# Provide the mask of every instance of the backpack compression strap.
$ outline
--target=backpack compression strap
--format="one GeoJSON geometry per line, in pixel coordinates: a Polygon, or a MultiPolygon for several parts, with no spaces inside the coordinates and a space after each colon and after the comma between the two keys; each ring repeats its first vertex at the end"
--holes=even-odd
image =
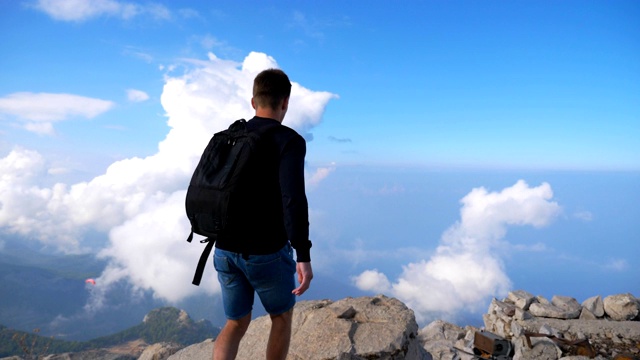
{"type": "Polygon", "coordinates": [[[199,242],[207,244],[199,260],[194,277],[192,283],[194,285],[199,286],[203,275],[204,269],[216,240],[212,237],[209,237],[199,242]]]}

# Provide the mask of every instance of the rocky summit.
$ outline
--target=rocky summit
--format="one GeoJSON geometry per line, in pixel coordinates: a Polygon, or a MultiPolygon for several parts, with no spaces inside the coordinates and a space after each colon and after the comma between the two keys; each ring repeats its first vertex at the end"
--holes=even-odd
{"type": "MultiPolygon", "coordinates": [[[[484,317],[484,328],[462,327],[439,320],[433,322],[418,331],[413,312],[398,300],[381,295],[373,297],[347,298],[334,302],[327,300],[301,302],[295,306],[291,349],[287,360],[395,359],[420,360],[424,359],[459,360],[471,359],[522,360],[528,359],[561,360],[597,359],[640,360],[640,301],[631,294],[623,294],[606,297],[595,296],[580,303],[574,298],[557,295],[550,300],[520,290],[509,293],[503,300],[493,299],[484,317]]],[[[271,321],[266,316],[254,320],[241,344],[238,359],[263,359],[271,321]]],[[[171,356],[169,360],[208,359],[216,342],[210,341],[189,347],[171,356]]]]}
{"type": "MultiPolygon", "coordinates": [[[[294,309],[291,345],[287,359],[294,360],[355,359],[378,359],[391,360],[414,359],[431,359],[418,339],[418,326],[415,320],[414,313],[399,300],[381,295],[373,297],[347,298],[335,302],[328,300],[298,302],[294,309]]],[[[253,320],[241,343],[237,359],[242,360],[264,359],[271,321],[267,315],[253,320]]],[[[190,358],[204,359],[206,355],[201,357],[193,352],[189,347],[168,358],[171,360],[180,360],[190,358]]],[[[209,354],[215,344],[208,346],[198,344],[194,346],[203,349],[209,354]]]]}
{"type": "MultiPolygon", "coordinates": [[[[295,307],[289,360],[374,360],[421,360],[425,359],[464,360],[478,359],[513,360],[543,359],[548,360],[574,360],[591,359],[640,360],[640,301],[631,294],[621,294],[604,297],[594,296],[580,303],[574,298],[558,295],[549,300],[518,289],[509,293],[504,299],[492,299],[487,312],[483,315],[484,327],[460,326],[437,320],[419,330],[412,310],[399,300],[381,295],[370,297],[348,298],[337,301],[323,300],[298,302],[295,307]]],[[[144,360],[210,360],[215,343],[213,338],[187,347],[182,347],[169,343],[148,344],[144,350],[138,349],[136,355],[119,353],[106,349],[49,356],[44,359],[111,360],[139,359],[144,360]]],[[[270,324],[268,315],[253,320],[241,344],[237,360],[264,359],[270,324]]]]}
{"type": "Polygon", "coordinates": [[[420,332],[426,349],[437,359],[476,359],[475,355],[493,356],[494,359],[532,360],[536,359],[557,360],[599,359],[640,360],[640,301],[631,294],[622,294],[605,297],[595,296],[580,303],[575,299],[565,296],[555,296],[550,300],[540,296],[535,296],[523,290],[509,292],[504,300],[493,299],[483,319],[485,325],[483,329],[469,327],[463,328],[439,321],[432,323],[420,332]],[[478,348],[478,339],[484,339],[489,345],[489,354],[478,348]]]}

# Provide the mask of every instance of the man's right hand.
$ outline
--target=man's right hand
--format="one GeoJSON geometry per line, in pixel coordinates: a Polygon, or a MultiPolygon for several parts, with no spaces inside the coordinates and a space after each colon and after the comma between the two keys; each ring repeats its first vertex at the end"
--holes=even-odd
{"type": "Polygon", "coordinates": [[[296,269],[300,286],[292,291],[292,293],[298,296],[302,295],[309,287],[311,281],[313,277],[313,273],[312,268],[310,262],[297,262],[296,269]]]}

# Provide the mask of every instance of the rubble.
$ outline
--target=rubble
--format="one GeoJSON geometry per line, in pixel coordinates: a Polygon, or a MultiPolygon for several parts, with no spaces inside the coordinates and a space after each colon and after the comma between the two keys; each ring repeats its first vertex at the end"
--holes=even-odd
{"type": "Polygon", "coordinates": [[[508,295],[503,301],[493,299],[487,313],[483,317],[486,331],[494,333],[511,341],[515,348],[513,360],[530,359],[564,359],[569,356],[585,356],[589,358],[612,359],[616,357],[626,356],[632,359],[640,359],[640,322],[638,317],[640,301],[630,294],[608,296],[604,300],[599,296],[592,297],[579,304],[575,298],[563,296],[554,296],[551,301],[539,296],[534,296],[521,290],[508,295]],[[530,303],[522,299],[534,299],[530,303]]]}

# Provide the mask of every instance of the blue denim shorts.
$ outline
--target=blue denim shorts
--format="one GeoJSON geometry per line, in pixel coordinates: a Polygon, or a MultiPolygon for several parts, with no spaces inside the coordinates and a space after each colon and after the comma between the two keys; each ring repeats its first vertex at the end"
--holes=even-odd
{"type": "Polygon", "coordinates": [[[295,295],[291,293],[295,287],[294,275],[296,271],[296,263],[293,258],[292,247],[288,244],[277,252],[266,255],[250,255],[243,258],[242,254],[231,252],[216,248],[214,254],[214,266],[217,272],[222,291],[223,304],[226,317],[232,320],[237,320],[249,314],[252,310],[254,299],[254,293],[257,293],[266,311],[271,315],[279,315],[291,309],[295,304],[295,295]]]}

